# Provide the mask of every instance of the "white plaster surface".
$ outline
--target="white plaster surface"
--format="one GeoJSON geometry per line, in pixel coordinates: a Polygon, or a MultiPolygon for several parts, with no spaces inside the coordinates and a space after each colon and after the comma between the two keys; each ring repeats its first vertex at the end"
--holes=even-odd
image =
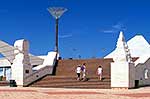
{"type": "Polygon", "coordinates": [[[117,42],[116,49],[111,53],[107,56],[104,58],[114,58],[112,59],[116,62],[119,61],[117,62],[124,61],[122,62],[126,61],[131,62],[131,56],[130,51],[126,42],[122,31],[121,31],[119,35],[118,41],[117,42]]]}
{"type": "Polygon", "coordinates": [[[25,86],[33,82],[34,81],[35,81],[41,78],[42,77],[46,76],[44,75],[52,74],[53,70],[53,67],[51,66],[46,66],[34,72],[30,75],[26,77],[25,77],[23,86],[24,85],[25,86]]]}
{"type": "Polygon", "coordinates": [[[14,46],[16,49],[15,51],[14,49],[15,57],[15,58],[11,67],[12,69],[12,79],[16,81],[17,85],[22,86],[23,86],[24,78],[29,75],[32,74],[32,67],[30,63],[29,55],[28,51],[29,45],[27,40],[17,40],[14,45],[14,46]],[[28,70],[29,72],[27,73],[24,71],[28,70]]]}
{"type": "MultiPolygon", "coordinates": [[[[117,43],[117,48],[112,52],[105,57],[106,58],[114,58],[112,59],[116,60],[116,58],[120,59],[120,60],[116,62],[111,64],[111,86],[114,87],[122,87],[120,86],[128,87],[126,86],[130,87],[135,85],[135,80],[139,80],[139,86],[150,85],[150,46],[149,44],[142,35],[136,35],[136,36],[129,40],[127,43],[129,49],[131,54],[131,57],[138,57],[138,58],[131,66],[131,63],[128,64],[130,64],[129,66],[127,65],[128,63],[120,63],[126,60],[122,58],[122,59],[119,57],[124,56],[123,47],[121,50],[121,46],[118,47],[118,45],[122,45],[121,44],[121,42],[118,42],[117,43]]],[[[119,39],[117,40],[119,41],[119,39]]]]}
{"type": "Polygon", "coordinates": [[[146,55],[142,55],[133,63],[135,63],[135,67],[136,66],[140,63],[144,64],[150,57],[150,55],[146,54],[148,55],[144,54],[146,55]]]}
{"type": "Polygon", "coordinates": [[[43,63],[43,65],[47,65],[52,66],[54,65],[54,61],[56,57],[56,52],[48,52],[47,58],[46,56],[43,63]]]}
{"type": "Polygon", "coordinates": [[[134,68],[130,68],[130,66],[134,67],[134,65],[132,64],[127,63],[129,62],[119,62],[115,63],[111,63],[111,87],[116,87],[114,88],[121,87],[132,88],[134,85],[135,75],[134,72],[135,74],[135,69],[134,68]],[[129,75],[130,74],[132,75],[129,75]]]}
{"type": "Polygon", "coordinates": [[[33,70],[38,70],[46,66],[54,66],[54,64],[56,56],[56,52],[48,52],[48,54],[45,58],[44,56],[44,61],[42,65],[39,65],[33,68],[33,70]]]}
{"type": "Polygon", "coordinates": [[[7,59],[3,58],[1,59],[0,60],[0,67],[11,67],[11,64],[7,59]]]}
{"type": "Polygon", "coordinates": [[[136,35],[136,36],[129,40],[127,43],[129,47],[132,57],[141,57],[143,55],[149,55],[150,57],[150,46],[148,42],[146,40],[142,35],[136,35]]]}
{"type": "Polygon", "coordinates": [[[128,76],[129,78],[129,71],[128,73],[129,69],[127,61],[126,63],[111,63],[111,87],[128,87],[128,83],[129,81],[128,76]]]}
{"type": "MultiPolygon", "coordinates": [[[[127,43],[130,50],[131,56],[134,57],[140,57],[144,55],[146,55],[150,56],[150,45],[149,44],[142,35],[136,35],[136,36],[130,39],[127,43]]],[[[117,51],[115,50],[113,51],[109,54],[106,56],[104,57],[107,58],[112,58],[117,55],[117,51]]]]}

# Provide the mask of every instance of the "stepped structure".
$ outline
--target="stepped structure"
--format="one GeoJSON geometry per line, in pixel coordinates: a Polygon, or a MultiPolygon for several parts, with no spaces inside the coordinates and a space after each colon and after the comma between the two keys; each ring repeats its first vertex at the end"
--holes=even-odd
{"type": "Polygon", "coordinates": [[[115,50],[108,55],[104,58],[100,59],[66,59],[58,60],[58,53],[54,52],[48,52],[48,54],[43,56],[34,56],[28,52],[29,45],[27,40],[17,40],[13,46],[10,45],[0,40],[0,53],[5,57],[0,59],[0,66],[1,70],[0,77],[2,77],[0,82],[0,86],[9,86],[9,80],[14,80],[18,86],[44,87],[49,88],[49,87],[60,88],[104,88],[125,88],[127,89],[141,86],[150,85],[150,44],[146,41],[142,35],[137,35],[127,42],[126,42],[124,37],[123,32],[120,32],[118,40],[116,46],[115,50]],[[86,63],[87,76],[86,80],[77,81],[77,76],[75,71],[77,66],[81,64],[86,63]],[[103,69],[103,80],[101,81],[98,80],[97,69],[100,64],[103,69]]]}
{"type": "Polygon", "coordinates": [[[36,87],[51,87],[68,88],[110,88],[110,81],[111,83],[110,76],[110,62],[114,61],[111,59],[79,59],[81,60],[76,59],[75,60],[67,59],[65,60],[59,60],[57,65],[56,67],[56,71],[54,76],[49,75],[32,84],[31,86],[36,87]],[[75,70],[76,70],[76,67],[80,64],[84,64],[82,63],[86,63],[87,75],[88,81],[77,81],[76,78],[77,78],[75,70]],[[103,81],[100,81],[99,82],[98,77],[96,72],[99,65],[101,65],[103,69],[103,81]]]}
{"type": "Polygon", "coordinates": [[[9,81],[0,81],[0,86],[9,86],[9,81]]]}

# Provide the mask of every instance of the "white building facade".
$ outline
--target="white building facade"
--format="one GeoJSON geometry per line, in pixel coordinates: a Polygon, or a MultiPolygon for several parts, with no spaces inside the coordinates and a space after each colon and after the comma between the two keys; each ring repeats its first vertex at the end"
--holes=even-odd
{"type": "MultiPolygon", "coordinates": [[[[150,85],[150,45],[145,39],[142,35],[137,35],[128,41],[126,42],[124,37],[123,32],[120,32],[116,46],[115,50],[103,58],[113,58],[114,62],[111,63],[111,87],[114,88],[133,88],[137,86],[141,86],[150,85]]],[[[0,41],[0,53],[6,58],[1,58],[0,61],[0,68],[3,68],[1,74],[7,80],[15,80],[17,85],[20,86],[26,86],[39,79],[49,74],[52,74],[54,65],[59,56],[56,52],[48,52],[48,54],[44,56],[35,56],[29,53],[29,45],[28,41],[23,39],[24,40],[18,40],[14,43],[14,47],[2,41],[0,41]]]]}
{"type": "Polygon", "coordinates": [[[14,46],[12,46],[2,41],[0,41],[0,53],[5,57],[0,59],[0,68],[2,69],[1,73],[0,77],[1,76],[6,79],[2,79],[4,80],[13,80],[15,81],[17,86],[26,86],[35,81],[46,75],[51,74],[52,74],[54,65],[57,58],[56,57],[56,52],[48,52],[48,55],[42,56],[35,56],[29,53],[29,44],[27,40],[21,39],[23,40],[17,40],[14,44],[14,46]]]}
{"type": "Polygon", "coordinates": [[[123,32],[120,32],[119,39],[118,37],[117,45],[114,51],[113,51],[104,58],[113,58],[114,61],[115,62],[111,63],[111,87],[114,88],[134,88],[134,87],[150,85],[150,46],[149,44],[142,35],[137,35],[130,40],[126,43],[124,36],[123,37],[123,32]]]}

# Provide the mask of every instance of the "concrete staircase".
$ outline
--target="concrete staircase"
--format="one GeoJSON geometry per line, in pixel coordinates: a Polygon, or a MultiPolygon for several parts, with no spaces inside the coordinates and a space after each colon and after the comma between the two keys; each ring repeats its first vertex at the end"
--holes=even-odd
{"type": "Polygon", "coordinates": [[[0,86],[9,86],[9,81],[0,81],[0,86]]]}
{"type": "Polygon", "coordinates": [[[106,89],[110,88],[110,82],[111,84],[110,75],[110,62],[114,61],[111,59],[79,59],[81,60],[75,59],[67,59],[65,60],[59,60],[57,65],[56,67],[56,71],[53,73],[56,75],[48,75],[39,80],[35,82],[31,85],[29,86],[36,87],[41,87],[62,88],[93,88],[106,89]],[[84,63],[86,63],[87,75],[88,81],[77,81],[76,78],[76,74],[75,69],[76,71],[76,66],[84,63]],[[99,82],[96,72],[99,65],[101,65],[103,69],[103,80],[99,82]]]}

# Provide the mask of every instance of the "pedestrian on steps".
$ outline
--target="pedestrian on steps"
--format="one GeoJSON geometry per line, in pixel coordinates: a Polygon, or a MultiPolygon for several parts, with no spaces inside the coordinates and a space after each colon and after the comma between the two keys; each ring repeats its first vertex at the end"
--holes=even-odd
{"type": "Polygon", "coordinates": [[[81,66],[79,64],[76,69],[77,78],[78,82],[80,80],[81,70],[81,66]]]}
{"type": "Polygon", "coordinates": [[[99,66],[97,69],[98,80],[99,79],[101,82],[102,78],[102,73],[103,71],[102,66],[99,66]]]}
{"type": "Polygon", "coordinates": [[[86,63],[83,63],[82,67],[81,65],[82,76],[82,80],[85,81],[86,79],[86,63]]]}

